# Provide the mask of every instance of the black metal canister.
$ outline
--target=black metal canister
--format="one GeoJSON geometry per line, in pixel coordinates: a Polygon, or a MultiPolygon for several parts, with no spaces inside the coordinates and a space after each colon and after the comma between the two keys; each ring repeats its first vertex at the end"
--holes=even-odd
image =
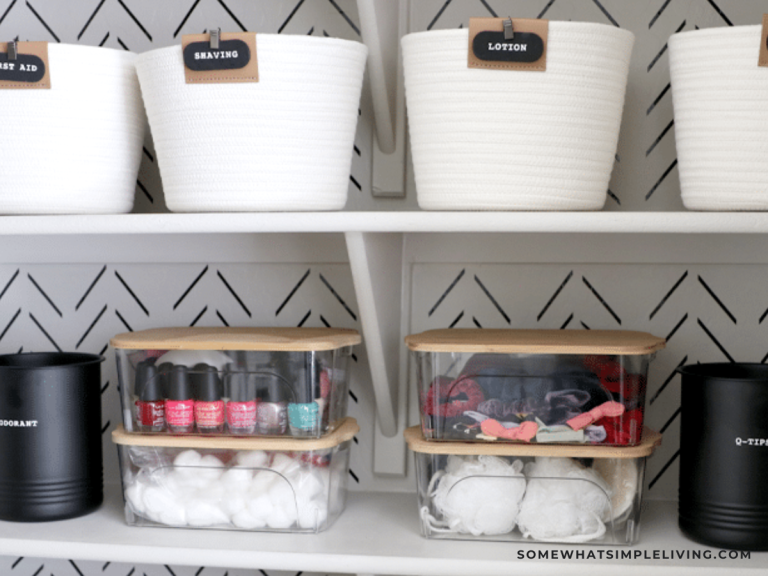
{"type": "Polygon", "coordinates": [[[768,550],[768,490],[765,483],[768,478],[768,365],[756,364],[693,364],[678,369],[682,376],[682,397],[679,496],[679,525],[684,534],[698,542],[723,548],[759,551],[768,550]]]}
{"type": "Polygon", "coordinates": [[[103,473],[101,431],[100,356],[76,353],[28,353],[24,354],[0,355],[0,487],[0,520],[29,522],[56,520],[77,517],[95,510],[103,501],[103,473]]]}

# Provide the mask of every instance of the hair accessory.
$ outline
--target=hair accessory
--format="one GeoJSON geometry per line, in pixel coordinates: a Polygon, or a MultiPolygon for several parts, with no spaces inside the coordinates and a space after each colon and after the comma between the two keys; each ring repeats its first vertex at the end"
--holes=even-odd
{"type": "Polygon", "coordinates": [[[575,430],[580,430],[605,417],[611,418],[621,416],[625,411],[625,406],[618,402],[610,401],[604,403],[589,411],[572,418],[566,422],[569,426],[575,430]]]}
{"type": "Polygon", "coordinates": [[[538,426],[535,422],[525,421],[518,426],[511,428],[504,427],[499,421],[490,418],[485,420],[481,424],[481,431],[487,436],[512,440],[518,440],[528,442],[535,437],[538,430],[538,426]]]}

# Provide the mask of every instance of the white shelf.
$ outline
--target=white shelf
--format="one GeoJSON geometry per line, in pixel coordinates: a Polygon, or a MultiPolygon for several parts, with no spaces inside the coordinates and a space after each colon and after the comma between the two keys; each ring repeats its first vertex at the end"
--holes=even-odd
{"type": "Polygon", "coordinates": [[[508,212],[369,212],[226,213],[172,214],[71,215],[59,216],[0,216],[0,235],[111,234],[258,233],[295,232],[511,232],[599,233],[768,233],[768,212],[725,212],[713,213],[691,212],[508,212]]]}
{"type": "MultiPolygon", "coordinates": [[[[120,490],[115,486],[106,486],[106,502],[99,511],[82,518],[60,522],[23,524],[0,522],[0,554],[14,556],[51,557],[90,560],[255,569],[378,574],[464,575],[469,574],[501,575],[522,574],[529,576],[559,572],[560,562],[537,560],[519,560],[518,553],[573,550],[588,553],[635,550],[648,553],[693,550],[711,550],[684,539],[676,525],[676,503],[651,501],[644,506],[640,544],[633,547],[578,546],[426,540],[420,536],[414,494],[351,492],[346,512],[330,529],[318,535],[293,535],[181,529],[128,527],[124,523],[120,490]]],[[[658,574],[701,574],[711,569],[728,567],[751,573],[768,569],[768,554],[753,553],[750,560],[645,560],[579,560],[568,563],[568,573],[591,575],[644,574],[651,568],[658,574]]]]}

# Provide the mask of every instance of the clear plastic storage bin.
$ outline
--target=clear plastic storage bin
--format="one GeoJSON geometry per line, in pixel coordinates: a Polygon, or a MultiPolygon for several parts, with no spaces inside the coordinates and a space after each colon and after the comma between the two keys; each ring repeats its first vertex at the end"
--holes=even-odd
{"type": "Polygon", "coordinates": [[[347,363],[353,346],[361,341],[359,332],[347,329],[305,328],[167,328],[120,334],[110,341],[116,351],[124,426],[127,431],[184,434],[225,434],[243,436],[284,436],[316,438],[332,429],[347,413],[348,383],[347,363]]]}
{"type": "Polygon", "coordinates": [[[461,443],[425,441],[418,426],[406,430],[405,437],[411,450],[415,453],[418,503],[422,534],[428,538],[505,541],[518,541],[630,545],[638,541],[643,482],[646,459],[661,442],[661,434],[646,429],[642,443],[634,447],[627,447],[461,443]]]}
{"type": "Polygon", "coordinates": [[[550,443],[582,443],[612,445],[635,445],[641,440],[648,366],[655,352],[665,347],[665,340],[646,333],[625,331],[448,329],[430,331],[408,336],[405,340],[415,359],[422,428],[425,438],[435,440],[500,441],[550,443]]]}
{"type": "Polygon", "coordinates": [[[331,434],[317,440],[300,440],[289,438],[249,438],[149,435],[126,432],[121,425],[111,435],[118,447],[127,524],[134,526],[164,526],[282,532],[319,532],[330,526],[344,509],[349,464],[350,442],[359,429],[354,419],[346,418],[331,434]]]}

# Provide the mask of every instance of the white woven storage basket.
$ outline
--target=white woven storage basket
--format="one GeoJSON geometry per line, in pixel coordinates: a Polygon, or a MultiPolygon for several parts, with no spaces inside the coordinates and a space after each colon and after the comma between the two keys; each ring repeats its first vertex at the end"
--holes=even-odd
{"type": "Polygon", "coordinates": [[[468,29],[424,32],[407,35],[402,39],[407,103],[418,203],[425,210],[599,210],[604,204],[617,145],[634,35],[613,26],[575,22],[549,22],[546,71],[505,71],[467,68],[468,29]]]}
{"type": "Polygon", "coordinates": [[[146,121],[134,65],[136,55],[122,50],[51,43],[48,47],[51,89],[0,90],[0,136],[3,142],[0,158],[0,214],[19,214],[123,213],[132,210],[146,121]]]}
{"type": "Polygon", "coordinates": [[[686,208],[694,210],[768,210],[768,68],[757,66],[761,26],[741,26],[700,30],[674,34],[669,40],[669,55],[675,123],[675,132],[682,199],[686,208]]]}
{"type": "Polygon", "coordinates": [[[345,207],[367,48],[362,43],[330,38],[258,34],[256,40],[259,74],[258,83],[210,84],[186,84],[181,46],[177,46],[144,53],[139,57],[137,68],[158,159],[167,205],[172,211],[287,211],[336,210],[345,207]]]}

